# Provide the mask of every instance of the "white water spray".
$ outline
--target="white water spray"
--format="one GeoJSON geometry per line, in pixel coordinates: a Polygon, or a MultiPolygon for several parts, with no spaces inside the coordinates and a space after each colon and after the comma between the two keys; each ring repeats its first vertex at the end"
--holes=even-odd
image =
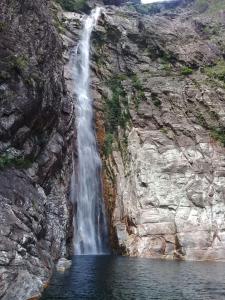
{"type": "Polygon", "coordinates": [[[101,8],[97,8],[92,11],[91,15],[85,18],[81,38],[75,54],[74,82],[76,99],[76,113],[78,158],[74,168],[74,173],[72,179],[72,198],[75,203],[74,230],[74,242],[75,254],[79,255],[86,254],[99,254],[106,253],[107,226],[106,221],[104,203],[102,197],[101,166],[101,162],[97,148],[95,132],[93,128],[93,113],[92,100],[89,89],[90,81],[90,71],[89,67],[90,61],[90,47],[91,33],[96,25],[101,12],[101,8]]]}

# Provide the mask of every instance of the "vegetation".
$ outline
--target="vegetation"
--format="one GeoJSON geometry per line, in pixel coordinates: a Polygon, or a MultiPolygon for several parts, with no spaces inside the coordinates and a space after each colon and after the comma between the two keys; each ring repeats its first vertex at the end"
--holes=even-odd
{"type": "Polygon", "coordinates": [[[207,128],[208,126],[206,121],[202,113],[198,113],[197,118],[199,123],[202,127],[207,128]]]}
{"type": "Polygon", "coordinates": [[[145,100],[145,96],[144,89],[140,80],[137,76],[138,75],[132,75],[131,78],[132,82],[132,86],[135,90],[136,93],[135,98],[135,106],[137,110],[139,106],[139,105],[141,102],[141,101],[145,100]]]}
{"type": "Polygon", "coordinates": [[[223,146],[225,146],[225,128],[221,127],[223,128],[212,128],[210,131],[211,136],[216,140],[222,143],[223,146]]]}
{"type": "Polygon", "coordinates": [[[206,12],[212,14],[219,12],[220,10],[224,10],[224,0],[215,0],[211,1],[207,0],[196,0],[195,7],[196,10],[200,13],[204,13],[206,12]]]}
{"type": "Polygon", "coordinates": [[[130,7],[132,8],[134,7],[136,11],[140,13],[141,14],[155,14],[160,12],[160,7],[156,4],[138,4],[130,7]]]}
{"type": "Polygon", "coordinates": [[[4,30],[6,26],[6,24],[4,22],[0,21],[0,32],[4,30]]]}
{"type": "Polygon", "coordinates": [[[118,75],[108,81],[108,85],[110,88],[112,92],[112,97],[106,101],[106,109],[108,125],[107,131],[110,133],[115,133],[119,125],[124,129],[129,118],[128,107],[128,103],[126,97],[126,93],[123,87],[121,82],[125,79],[124,75],[118,75]]]}
{"type": "Polygon", "coordinates": [[[204,70],[207,75],[212,78],[217,79],[221,81],[225,82],[225,61],[221,60],[222,61],[218,61],[216,65],[208,67],[204,70]]]}
{"type": "Polygon", "coordinates": [[[117,135],[119,125],[123,129],[125,129],[130,118],[128,107],[128,102],[125,89],[123,88],[122,81],[128,78],[126,75],[121,74],[113,77],[107,83],[112,93],[112,97],[105,101],[106,121],[106,134],[105,143],[103,149],[104,155],[107,156],[111,154],[112,150],[112,145],[114,137],[117,135]]]}
{"type": "Polygon", "coordinates": [[[12,68],[14,69],[18,72],[22,72],[26,70],[28,66],[28,59],[23,55],[17,55],[19,56],[14,56],[11,58],[11,62],[10,63],[12,68]]]}
{"type": "Polygon", "coordinates": [[[72,11],[76,11],[84,9],[86,5],[86,0],[56,0],[61,6],[64,10],[74,12],[72,11]]]}
{"type": "Polygon", "coordinates": [[[112,152],[112,147],[114,136],[113,134],[109,133],[107,133],[105,139],[104,147],[103,148],[103,152],[106,157],[108,157],[112,152]]]}
{"type": "Polygon", "coordinates": [[[187,76],[192,74],[193,73],[193,69],[189,67],[186,66],[182,68],[181,71],[181,75],[187,76]]]}
{"type": "Polygon", "coordinates": [[[19,157],[13,157],[7,154],[4,154],[0,155],[0,169],[3,169],[11,167],[20,168],[29,168],[31,166],[32,162],[32,160],[30,159],[19,157]]]}

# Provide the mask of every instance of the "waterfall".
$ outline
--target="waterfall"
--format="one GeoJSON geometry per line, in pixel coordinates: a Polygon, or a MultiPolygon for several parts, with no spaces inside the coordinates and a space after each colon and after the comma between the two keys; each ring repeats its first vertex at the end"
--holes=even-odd
{"type": "Polygon", "coordinates": [[[101,8],[92,9],[91,15],[85,18],[83,22],[83,28],[81,38],[76,50],[74,64],[74,90],[76,101],[75,105],[76,109],[77,141],[77,160],[75,164],[74,171],[72,178],[72,198],[75,204],[74,227],[74,247],[76,255],[99,254],[107,253],[107,227],[104,203],[102,195],[101,168],[101,161],[98,152],[93,122],[93,113],[92,98],[90,94],[90,46],[91,34],[97,22],[101,12],[101,8]]]}

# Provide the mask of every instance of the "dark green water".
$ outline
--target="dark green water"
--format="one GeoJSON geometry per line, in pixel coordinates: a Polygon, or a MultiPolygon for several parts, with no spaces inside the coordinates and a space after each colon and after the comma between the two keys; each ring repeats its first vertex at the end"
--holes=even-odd
{"type": "Polygon", "coordinates": [[[78,300],[82,299],[95,300],[140,300],[144,299],[173,300],[221,300],[225,299],[225,263],[201,262],[186,262],[162,261],[139,258],[133,258],[110,256],[74,256],[71,270],[64,273],[55,273],[53,278],[49,287],[45,292],[41,300],[78,300]]]}

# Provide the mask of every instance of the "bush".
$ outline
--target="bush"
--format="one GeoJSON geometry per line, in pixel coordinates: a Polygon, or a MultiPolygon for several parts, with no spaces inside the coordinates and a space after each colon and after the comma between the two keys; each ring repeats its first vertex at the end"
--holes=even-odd
{"type": "Polygon", "coordinates": [[[187,67],[183,67],[181,70],[181,75],[183,75],[187,76],[192,74],[193,73],[193,69],[189,67],[185,66],[187,67]]]}
{"type": "Polygon", "coordinates": [[[73,11],[71,12],[84,9],[86,5],[86,0],[56,0],[61,6],[64,10],[69,11],[73,11]]]}
{"type": "Polygon", "coordinates": [[[205,69],[205,73],[212,78],[217,79],[221,81],[225,82],[225,65],[224,61],[218,61],[216,65],[214,66],[208,67],[205,69]]]}

